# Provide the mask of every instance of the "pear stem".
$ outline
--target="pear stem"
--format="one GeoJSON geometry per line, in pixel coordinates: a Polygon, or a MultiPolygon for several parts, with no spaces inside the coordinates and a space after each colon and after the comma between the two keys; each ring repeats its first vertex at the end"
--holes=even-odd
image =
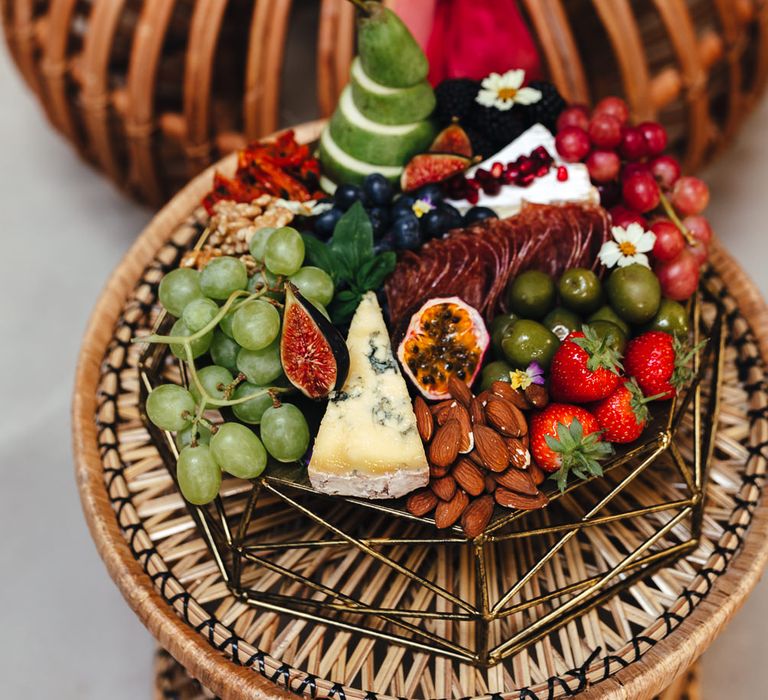
{"type": "Polygon", "coordinates": [[[348,0],[361,11],[367,15],[370,15],[371,13],[363,0],[348,0]]]}

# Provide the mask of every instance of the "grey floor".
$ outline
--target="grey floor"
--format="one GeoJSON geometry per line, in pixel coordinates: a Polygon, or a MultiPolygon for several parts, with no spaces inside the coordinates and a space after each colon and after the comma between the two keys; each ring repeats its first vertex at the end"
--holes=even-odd
{"type": "MultiPolygon", "coordinates": [[[[153,641],[121,598],[98,557],[81,514],[71,460],[69,406],[78,346],[93,303],[112,269],[150,217],[150,212],[124,198],[96,173],[82,163],[65,142],[49,128],[32,96],[26,91],[4,51],[0,49],[0,388],[0,471],[3,479],[0,493],[0,608],[2,615],[0,642],[0,696],[10,698],[135,700],[150,697],[153,641]]],[[[738,142],[706,175],[716,195],[709,212],[714,227],[764,291],[768,293],[768,267],[765,263],[768,165],[768,101],[750,122],[738,142]]],[[[753,700],[764,697],[760,668],[768,649],[764,626],[768,609],[768,586],[764,580],[704,659],[705,699],[753,700]]]]}

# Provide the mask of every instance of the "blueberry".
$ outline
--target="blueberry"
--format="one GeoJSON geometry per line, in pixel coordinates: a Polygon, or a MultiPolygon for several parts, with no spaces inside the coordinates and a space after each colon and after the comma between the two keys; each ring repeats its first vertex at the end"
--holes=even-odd
{"type": "Polygon", "coordinates": [[[425,239],[433,238],[442,235],[448,228],[448,218],[446,212],[439,208],[435,208],[425,214],[421,218],[421,226],[425,239]]]}
{"type": "Polygon", "coordinates": [[[464,225],[470,225],[489,218],[498,218],[498,215],[491,209],[487,207],[478,206],[472,207],[464,214],[464,225]]]}
{"type": "Polygon", "coordinates": [[[447,203],[441,203],[438,208],[445,215],[445,231],[450,230],[455,228],[459,228],[463,226],[463,221],[462,216],[456,208],[447,203]]]}
{"type": "Polygon", "coordinates": [[[384,236],[379,240],[375,242],[373,248],[374,254],[377,254],[394,250],[395,246],[394,237],[392,230],[384,236]]]}
{"type": "Polygon", "coordinates": [[[348,210],[354,203],[362,198],[362,191],[360,187],[353,184],[346,183],[338,186],[334,195],[334,199],[338,208],[342,211],[348,210]]]}
{"type": "Polygon", "coordinates": [[[342,211],[335,207],[317,216],[314,221],[314,231],[321,238],[326,239],[331,236],[338,221],[342,215],[342,211]]]}
{"type": "Polygon", "coordinates": [[[381,173],[373,173],[365,177],[363,184],[363,191],[368,202],[374,206],[386,206],[391,202],[393,195],[393,189],[391,184],[381,173]]]}
{"type": "Polygon", "coordinates": [[[395,247],[401,249],[414,249],[418,248],[421,242],[419,219],[413,214],[400,217],[393,225],[391,231],[395,247]]]}
{"type": "Polygon", "coordinates": [[[424,199],[429,201],[434,205],[436,205],[443,200],[443,194],[441,189],[438,185],[430,184],[431,185],[426,185],[420,188],[415,192],[418,199],[424,199]]]}
{"type": "Polygon", "coordinates": [[[367,211],[367,213],[372,225],[374,238],[377,239],[384,235],[391,221],[390,213],[389,210],[383,207],[375,207],[367,211]]]}
{"type": "Polygon", "coordinates": [[[396,200],[391,210],[393,220],[397,220],[402,216],[406,214],[412,214],[413,212],[412,207],[415,201],[415,197],[408,195],[403,195],[396,200]]]}

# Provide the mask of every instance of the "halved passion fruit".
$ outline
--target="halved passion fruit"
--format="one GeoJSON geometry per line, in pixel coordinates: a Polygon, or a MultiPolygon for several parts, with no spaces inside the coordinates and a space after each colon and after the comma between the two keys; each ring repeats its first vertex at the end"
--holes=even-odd
{"type": "Polygon", "coordinates": [[[479,312],[456,296],[445,298],[435,298],[428,301],[412,316],[404,337],[398,348],[398,358],[405,372],[421,393],[428,399],[439,400],[450,397],[447,388],[450,377],[455,376],[470,386],[481,368],[482,360],[490,339],[482,318],[479,312]]]}

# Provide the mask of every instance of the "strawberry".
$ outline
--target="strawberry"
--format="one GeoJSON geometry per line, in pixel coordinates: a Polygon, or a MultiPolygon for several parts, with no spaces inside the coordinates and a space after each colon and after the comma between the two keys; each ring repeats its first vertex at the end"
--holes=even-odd
{"type": "Polygon", "coordinates": [[[603,438],[598,420],[585,408],[573,405],[558,403],[553,403],[532,416],[529,427],[530,451],[537,465],[549,473],[556,473],[554,477],[561,491],[565,489],[570,472],[583,479],[603,475],[599,461],[611,455],[613,450],[609,442],[602,442],[603,438]]]}
{"type": "Polygon", "coordinates": [[[634,379],[629,379],[621,384],[611,395],[591,407],[592,413],[597,419],[603,431],[603,438],[613,443],[628,443],[633,442],[639,438],[647,423],[649,415],[647,404],[662,395],[653,396],[646,398],[634,379]]]}
{"type": "Polygon", "coordinates": [[[600,400],[611,394],[620,383],[620,373],[622,368],[618,352],[608,344],[608,338],[599,338],[595,331],[585,325],[583,332],[575,331],[569,334],[554,354],[550,372],[550,392],[553,399],[560,402],[577,403],[587,403],[600,400]]]}
{"type": "Polygon", "coordinates": [[[688,365],[692,357],[701,347],[705,341],[693,348],[688,347],[674,336],[662,331],[648,331],[630,341],[626,349],[625,362],[627,374],[635,378],[645,396],[660,395],[660,399],[672,399],[679,389],[690,380],[691,371],[688,365]]]}

